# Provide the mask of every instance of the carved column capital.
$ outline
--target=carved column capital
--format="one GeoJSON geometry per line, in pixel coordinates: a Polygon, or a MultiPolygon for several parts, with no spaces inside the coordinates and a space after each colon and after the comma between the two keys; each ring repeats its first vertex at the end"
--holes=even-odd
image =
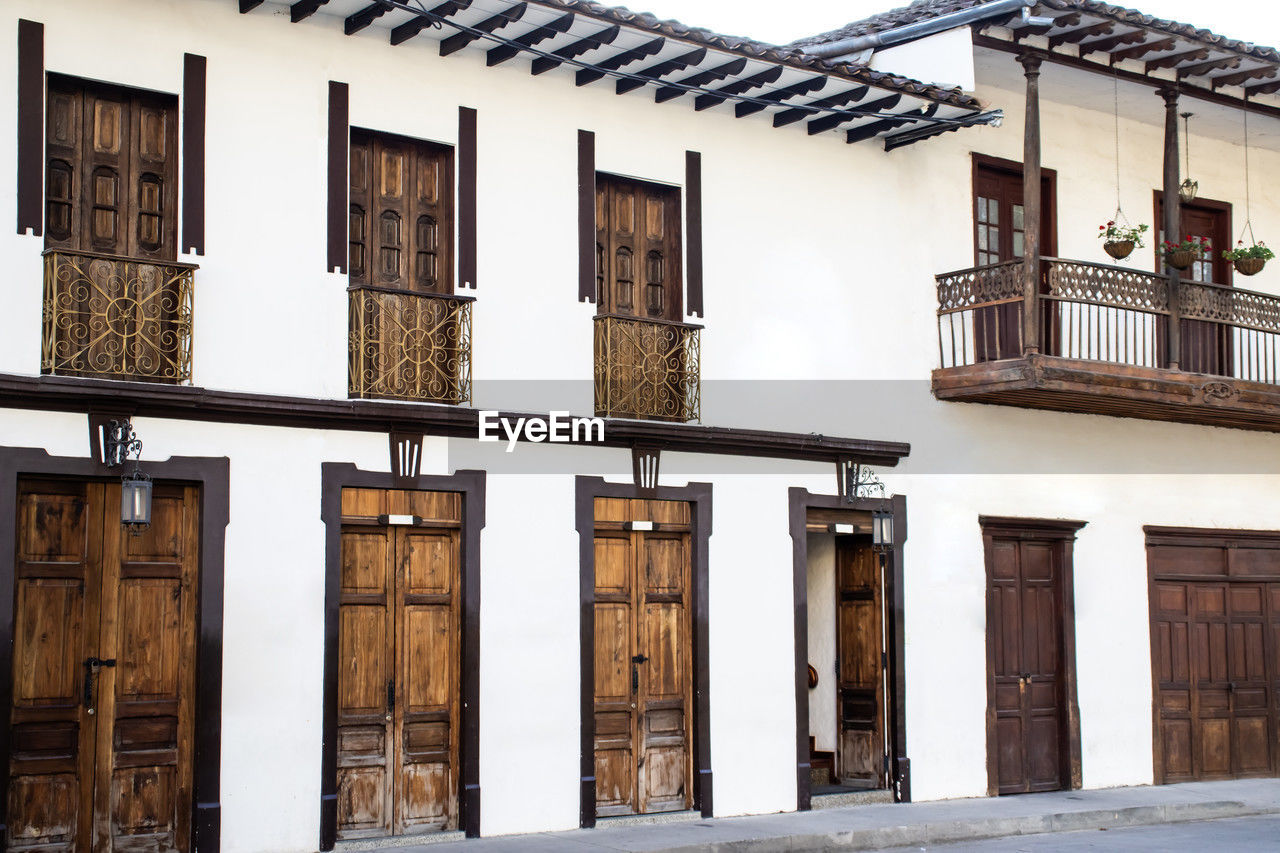
{"type": "Polygon", "coordinates": [[[1176,83],[1170,83],[1157,89],[1155,92],[1163,98],[1167,109],[1176,109],[1180,94],[1180,90],[1176,83]]]}
{"type": "Polygon", "coordinates": [[[1017,60],[1024,68],[1024,73],[1028,78],[1038,76],[1044,58],[1041,54],[1029,51],[1025,51],[1017,56],[1017,60]]]}

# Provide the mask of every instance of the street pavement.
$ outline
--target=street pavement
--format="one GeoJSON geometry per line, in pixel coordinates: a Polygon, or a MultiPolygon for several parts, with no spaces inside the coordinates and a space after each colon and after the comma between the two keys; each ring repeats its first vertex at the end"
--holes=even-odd
{"type": "Polygon", "coordinates": [[[933,853],[1036,853],[1043,850],[1058,853],[1083,853],[1087,851],[1123,851],[1136,853],[1186,851],[1222,853],[1250,853],[1280,850],[1280,815],[1261,816],[1100,830],[1053,833],[919,847],[900,847],[884,853],[913,853],[918,850],[933,853]]]}

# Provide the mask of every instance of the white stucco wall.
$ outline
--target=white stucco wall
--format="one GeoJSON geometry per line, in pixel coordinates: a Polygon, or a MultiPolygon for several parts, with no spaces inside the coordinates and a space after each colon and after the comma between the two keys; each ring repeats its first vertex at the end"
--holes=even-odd
{"type": "MultiPolygon", "coordinates": [[[[875,142],[847,145],[840,134],[817,136],[678,102],[656,106],[644,90],[619,98],[608,85],[574,87],[567,69],[532,78],[523,59],[491,69],[470,52],[441,59],[426,37],[392,50],[377,26],[349,38],[325,12],[293,26],[279,3],[240,16],[231,0],[121,0],[117,3],[10,1],[0,32],[0,162],[13,163],[16,18],[43,20],[48,70],[178,93],[184,51],[209,57],[206,248],[196,280],[195,384],[218,389],[345,398],[346,278],[324,271],[326,82],[350,83],[352,125],[454,143],[459,104],[478,109],[480,250],[474,345],[478,405],[508,406],[500,380],[571,380],[573,384],[529,384],[521,393],[589,411],[593,306],[576,302],[576,130],[596,131],[598,169],[681,184],[686,148],[702,151],[705,255],[704,422],[912,442],[912,456],[884,478],[892,491],[907,495],[910,525],[905,554],[907,734],[917,799],[985,794],[984,578],[978,514],[1085,519],[1075,551],[1078,674],[1086,787],[1151,781],[1151,696],[1143,524],[1280,528],[1273,506],[1280,494],[1275,435],[1184,425],[937,402],[927,386],[937,355],[933,275],[972,265],[971,152],[1021,159],[1021,95],[1010,77],[978,72],[977,96],[1007,112],[1004,127],[965,130],[887,154],[875,142]]],[[[224,678],[223,845],[227,851],[314,850],[318,823],[322,565],[318,466],[328,460],[387,470],[385,435],[138,420],[147,459],[207,454],[232,458],[224,678]]],[[[429,471],[480,466],[490,472],[482,552],[481,778],[484,834],[571,828],[578,814],[577,535],[573,528],[573,473],[629,477],[627,452],[523,446],[509,457],[496,445],[432,441],[429,471]]],[[[830,466],[667,454],[662,483],[712,482],[715,512],[710,554],[711,737],[717,815],[794,809],[794,683],[788,486],[832,493],[830,466]]],[[[1045,69],[1044,165],[1058,169],[1059,254],[1105,261],[1095,235],[1114,208],[1111,113],[1072,106],[1071,79],[1045,69]]],[[[0,233],[8,286],[0,326],[0,373],[37,374],[40,364],[40,239],[0,233]]],[[[1132,220],[1151,222],[1151,190],[1161,184],[1158,100],[1155,120],[1138,109],[1122,117],[1122,201],[1132,220]]],[[[85,455],[84,416],[1,410],[0,444],[85,455]]],[[[1193,168],[1204,196],[1233,202],[1243,222],[1239,145],[1207,138],[1194,142],[1193,168]]],[[[1264,178],[1280,169],[1276,151],[1254,150],[1253,222],[1260,237],[1280,233],[1280,191],[1264,178]]],[[[1246,283],[1250,289],[1280,292],[1280,264],[1246,283]]],[[[0,167],[0,199],[14,197],[14,169],[0,167]]],[[[1151,269],[1149,249],[1135,254],[1133,267],[1151,269]]]]}

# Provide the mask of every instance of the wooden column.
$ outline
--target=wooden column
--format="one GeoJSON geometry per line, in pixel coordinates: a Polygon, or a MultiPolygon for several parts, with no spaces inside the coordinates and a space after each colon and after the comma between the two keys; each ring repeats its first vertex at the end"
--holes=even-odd
{"type": "Polygon", "coordinates": [[[1026,100],[1024,130],[1023,183],[1024,232],[1024,272],[1023,353],[1039,353],[1039,301],[1041,226],[1042,221],[1040,120],[1038,87],[1042,57],[1025,52],[1017,58],[1023,66],[1026,79],[1026,100]]]}
{"type": "MultiPolygon", "coordinates": [[[[1178,128],[1177,124],[1179,91],[1175,84],[1160,88],[1157,93],[1164,98],[1166,108],[1163,163],[1163,223],[1164,239],[1171,241],[1180,234],[1181,225],[1179,188],[1180,178],[1178,161],[1179,149],[1178,128]]],[[[1180,363],[1180,304],[1179,271],[1169,266],[1168,273],[1168,292],[1169,310],[1166,340],[1166,359],[1169,370],[1178,370],[1180,363]]]]}

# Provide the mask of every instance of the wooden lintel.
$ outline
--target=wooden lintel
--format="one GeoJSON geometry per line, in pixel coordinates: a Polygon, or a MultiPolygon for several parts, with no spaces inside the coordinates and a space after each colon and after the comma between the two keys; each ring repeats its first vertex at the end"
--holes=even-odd
{"type": "Polygon", "coordinates": [[[312,15],[322,6],[329,2],[329,0],[298,0],[290,6],[290,18],[291,22],[295,23],[299,22],[312,15]]]}
{"type": "Polygon", "coordinates": [[[1140,43],[1135,46],[1111,52],[1110,61],[1114,64],[1125,60],[1136,59],[1151,53],[1161,52],[1173,48],[1177,43],[1175,38],[1171,37],[1154,41],[1140,43]]]}
{"type": "Polygon", "coordinates": [[[557,67],[565,61],[570,60],[590,51],[612,43],[620,33],[620,25],[612,25],[571,44],[557,50],[550,56],[539,56],[532,60],[531,67],[531,74],[536,75],[544,73],[557,67]]]}
{"type": "Polygon", "coordinates": [[[491,17],[472,26],[472,31],[461,31],[440,41],[440,56],[447,56],[462,49],[480,37],[481,33],[491,33],[521,19],[527,10],[527,2],[520,2],[506,9],[491,17]]]}
{"type": "Polygon", "coordinates": [[[1280,71],[1280,66],[1272,65],[1264,65],[1239,72],[1211,78],[1211,82],[1214,89],[1226,86],[1235,86],[1242,85],[1253,79],[1264,79],[1276,76],[1277,72],[1280,71]]]}
{"type": "Polygon", "coordinates": [[[711,93],[699,95],[695,100],[695,110],[700,111],[713,107],[722,103],[732,96],[743,94],[748,91],[773,83],[781,76],[783,68],[780,64],[769,68],[755,75],[732,82],[711,93]]]}
{"type": "Polygon", "coordinates": [[[351,35],[369,26],[375,20],[385,14],[387,7],[375,2],[348,16],[344,22],[344,34],[351,35]]]}
{"type": "Polygon", "coordinates": [[[662,103],[678,97],[686,93],[686,87],[698,87],[739,74],[745,69],[747,59],[743,57],[720,66],[693,75],[676,82],[680,85],[660,87],[655,93],[655,103],[662,103]]]}
{"type": "Polygon", "coordinates": [[[889,110],[896,106],[901,100],[901,94],[893,94],[871,102],[855,104],[855,110],[836,112],[831,115],[820,117],[809,122],[807,126],[808,135],[813,135],[835,129],[839,125],[866,117],[867,115],[889,110]]]}
{"type": "Polygon", "coordinates": [[[568,31],[575,20],[575,14],[570,12],[543,26],[538,27],[513,39],[517,45],[500,45],[489,50],[486,56],[486,64],[491,67],[499,64],[517,55],[523,47],[531,47],[541,42],[568,31]]]}
{"type": "Polygon", "coordinates": [[[239,0],[239,10],[241,14],[248,13],[262,4],[265,0],[239,0]]]}
{"type": "Polygon", "coordinates": [[[778,112],[774,116],[774,127],[780,127],[813,116],[815,109],[827,110],[846,106],[852,102],[858,101],[865,97],[870,87],[863,85],[829,97],[807,104],[805,108],[794,108],[778,112]]]}
{"type": "Polygon", "coordinates": [[[1206,75],[1215,70],[1238,68],[1242,59],[1237,55],[1230,55],[1201,63],[1177,69],[1178,78],[1186,78],[1206,75]]]}
{"type": "Polygon", "coordinates": [[[1205,47],[1200,47],[1192,50],[1153,59],[1145,62],[1145,70],[1147,74],[1162,68],[1174,68],[1184,62],[1205,59],[1209,54],[1209,49],[1205,47]]]}
{"type": "Polygon", "coordinates": [[[752,102],[741,102],[735,105],[735,116],[739,118],[754,114],[763,110],[771,103],[781,103],[791,98],[813,93],[819,91],[829,82],[827,77],[823,76],[804,80],[787,87],[757,96],[752,102]]]}
{"type": "Polygon", "coordinates": [[[1116,25],[1114,21],[1104,21],[1099,23],[1070,30],[1049,37],[1048,43],[1051,50],[1062,45],[1079,43],[1095,36],[1111,34],[1116,25]]]}
{"type": "Polygon", "coordinates": [[[1124,45],[1133,45],[1143,42],[1147,34],[1145,30],[1138,29],[1094,41],[1082,43],[1078,52],[1082,56],[1097,52],[1111,52],[1114,48],[1124,45]]]}
{"type": "Polygon", "coordinates": [[[447,0],[447,2],[433,8],[425,14],[416,16],[410,20],[394,28],[391,33],[390,42],[393,46],[402,44],[441,19],[447,18],[470,7],[472,0],[447,0]]]}
{"type": "Polygon", "coordinates": [[[642,87],[649,82],[657,81],[668,74],[682,70],[692,65],[697,65],[705,59],[708,50],[703,47],[643,69],[637,73],[637,78],[625,78],[617,80],[616,93],[620,95],[642,87]]]}
{"type": "Polygon", "coordinates": [[[576,86],[582,86],[596,81],[605,77],[608,71],[615,71],[647,57],[655,55],[661,51],[666,41],[665,37],[659,37],[632,49],[621,52],[597,63],[593,68],[579,70],[575,77],[576,86]]]}

